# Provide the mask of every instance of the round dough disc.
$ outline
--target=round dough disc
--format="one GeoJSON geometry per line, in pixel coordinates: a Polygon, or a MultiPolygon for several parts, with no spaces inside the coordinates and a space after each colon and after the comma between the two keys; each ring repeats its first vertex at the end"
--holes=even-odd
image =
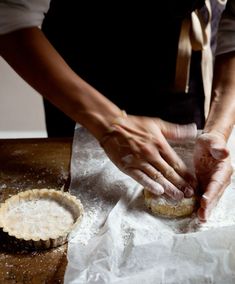
{"type": "Polygon", "coordinates": [[[175,201],[171,199],[170,199],[164,195],[160,196],[157,196],[148,191],[149,190],[144,189],[144,193],[145,203],[148,208],[155,214],[157,214],[163,217],[171,218],[184,217],[192,214],[195,210],[197,201],[195,196],[194,196],[190,198],[184,198],[180,201],[175,201]]]}

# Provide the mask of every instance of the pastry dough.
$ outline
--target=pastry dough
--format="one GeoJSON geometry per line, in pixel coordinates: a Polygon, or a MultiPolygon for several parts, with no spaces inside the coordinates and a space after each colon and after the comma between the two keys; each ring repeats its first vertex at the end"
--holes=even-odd
{"type": "Polygon", "coordinates": [[[194,196],[190,198],[184,198],[180,201],[178,202],[171,199],[170,199],[164,195],[160,196],[157,196],[148,191],[149,190],[144,189],[144,193],[145,203],[148,208],[154,213],[163,217],[172,218],[180,217],[184,217],[189,215],[193,213],[193,212],[196,208],[196,197],[194,196]]]}
{"type": "Polygon", "coordinates": [[[0,210],[0,228],[6,233],[12,237],[19,240],[29,241],[37,247],[40,246],[48,248],[49,247],[54,247],[65,243],[68,235],[71,231],[81,220],[83,213],[83,207],[79,200],[75,197],[67,193],[51,189],[34,189],[25,191],[13,196],[5,201],[0,210]]]}

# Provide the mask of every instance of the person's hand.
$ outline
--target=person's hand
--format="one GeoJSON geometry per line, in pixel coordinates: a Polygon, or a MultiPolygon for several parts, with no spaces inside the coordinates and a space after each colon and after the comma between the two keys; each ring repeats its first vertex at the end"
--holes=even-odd
{"type": "Polygon", "coordinates": [[[233,170],[231,164],[229,152],[226,146],[226,141],[220,134],[205,133],[200,135],[197,139],[194,152],[194,162],[196,174],[198,180],[199,186],[199,193],[201,194],[200,207],[198,211],[198,217],[200,221],[206,221],[208,218],[212,210],[216,205],[230,181],[233,170]]]}
{"type": "Polygon", "coordinates": [[[174,140],[183,140],[189,138],[195,138],[197,132],[195,124],[184,125],[180,125],[169,123],[157,118],[140,117],[127,115],[112,124],[112,129],[99,141],[108,156],[119,169],[136,180],[145,188],[157,195],[165,194],[176,200],[181,200],[184,196],[189,197],[193,195],[196,184],[195,178],[188,170],[185,164],[167,142],[167,139],[174,140]]]}

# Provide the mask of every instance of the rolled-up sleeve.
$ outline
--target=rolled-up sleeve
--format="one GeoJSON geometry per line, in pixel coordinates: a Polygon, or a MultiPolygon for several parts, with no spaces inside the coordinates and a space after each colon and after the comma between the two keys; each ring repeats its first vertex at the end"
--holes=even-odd
{"type": "Polygon", "coordinates": [[[32,27],[41,25],[45,15],[49,8],[50,0],[0,0],[0,34],[5,34],[23,28],[32,27]]]}
{"type": "Polygon", "coordinates": [[[235,51],[235,0],[228,0],[226,6],[226,7],[222,15],[219,26],[217,38],[217,42],[216,55],[218,55],[226,53],[233,51],[235,51]]]}

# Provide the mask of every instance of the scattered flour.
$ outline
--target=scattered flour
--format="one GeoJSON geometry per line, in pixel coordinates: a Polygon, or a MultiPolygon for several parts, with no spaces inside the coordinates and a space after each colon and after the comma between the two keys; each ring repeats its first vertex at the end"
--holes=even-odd
{"type": "MultiPolygon", "coordinates": [[[[81,224],[77,231],[70,238],[85,244],[94,236],[105,221],[109,213],[124,193],[129,188],[135,186],[135,183],[122,173],[109,161],[96,141],[83,129],[80,130],[76,129],[73,147],[72,165],[71,163],[72,177],[71,192],[79,198],[83,203],[85,214],[81,224]]],[[[188,218],[174,219],[169,219],[153,216],[144,205],[144,199],[141,194],[134,203],[135,209],[135,215],[140,217],[144,210],[148,214],[149,218],[153,218],[158,225],[161,224],[162,230],[168,231],[178,234],[184,234],[208,230],[219,227],[235,225],[235,207],[233,204],[235,200],[235,192],[232,185],[235,184],[234,179],[230,186],[226,191],[219,203],[212,213],[209,219],[206,223],[199,223],[195,215],[188,218]]],[[[190,141],[183,145],[172,143],[173,147],[177,153],[185,162],[189,169],[194,172],[193,162],[192,159],[194,143],[190,141]]],[[[128,243],[133,236],[134,230],[131,224],[131,219],[125,216],[120,230],[125,243],[128,243]]],[[[151,227],[153,222],[146,217],[145,225],[151,227]]],[[[143,226],[143,222],[139,223],[143,226]]]]}
{"type": "Polygon", "coordinates": [[[93,225],[95,224],[99,221],[97,219],[98,215],[98,211],[94,209],[92,211],[91,208],[88,212],[88,210],[84,212],[84,214],[82,220],[77,229],[70,233],[69,240],[69,241],[73,242],[77,242],[77,241],[84,245],[86,245],[91,238],[97,233],[98,229],[93,225]]]}

